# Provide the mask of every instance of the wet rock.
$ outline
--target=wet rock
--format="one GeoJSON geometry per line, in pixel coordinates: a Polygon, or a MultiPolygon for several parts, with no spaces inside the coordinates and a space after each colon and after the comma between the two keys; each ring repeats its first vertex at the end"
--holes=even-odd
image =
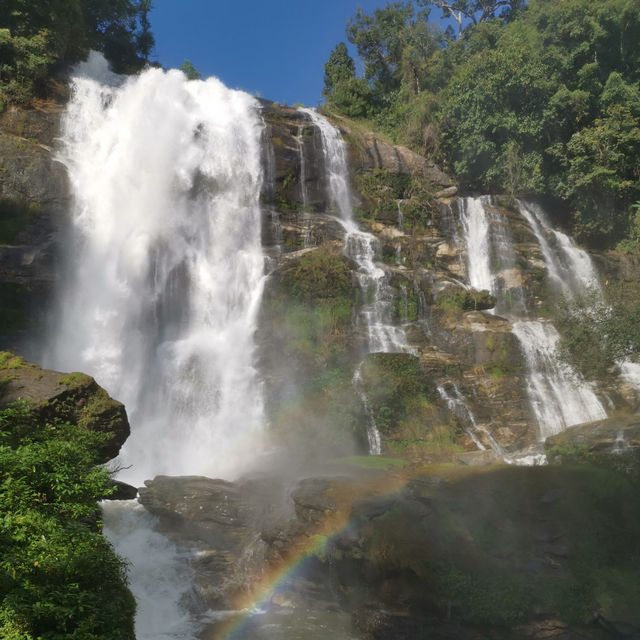
{"type": "Polygon", "coordinates": [[[563,448],[569,454],[567,447],[581,447],[585,450],[595,454],[634,454],[640,450],[640,416],[624,416],[622,417],[614,417],[604,420],[571,427],[561,433],[548,438],[545,443],[545,450],[550,457],[561,456],[563,448]]]}
{"type": "Polygon", "coordinates": [[[132,500],[136,498],[138,494],[137,488],[120,481],[116,480],[111,480],[111,484],[116,490],[113,494],[108,497],[108,499],[113,500],[132,500]]]}

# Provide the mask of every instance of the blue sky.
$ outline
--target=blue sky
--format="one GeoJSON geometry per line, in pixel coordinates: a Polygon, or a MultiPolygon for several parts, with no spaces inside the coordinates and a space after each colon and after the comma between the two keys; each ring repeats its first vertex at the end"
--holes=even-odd
{"type": "Polygon", "coordinates": [[[166,67],[178,67],[188,58],[204,76],[215,75],[231,88],[238,88],[271,100],[290,105],[299,102],[315,107],[320,99],[323,82],[323,66],[334,46],[342,40],[346,42],[345,24],[360,5],[367,14],[387,4],[384,0],[154,0],[154,8],[150,16],[156,43],[154,59],[166,67]]]}

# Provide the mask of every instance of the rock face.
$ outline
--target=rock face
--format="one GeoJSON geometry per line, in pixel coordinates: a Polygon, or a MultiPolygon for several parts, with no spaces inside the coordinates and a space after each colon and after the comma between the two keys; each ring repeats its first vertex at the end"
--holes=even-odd
{"type": "Polygon", "coordinates": [[[55,158],[53,143],[58,131],[61,107],[49,104],[47,109],[25,111],[13,108],[0,116],[0,307],[3,311],[0,323],[0,347],[27,350],[29,337],[41,332],[47,309],[53,298],[58,274],[56,235],[68,209],[69,197],[66,170],[55,158]]]}
{"type": "MultiPolygon", "coordinates": [[[[635,581],[635,567],[627,564],[639,539],[627,533],[638,530],[640,523],[635,487],[614,472],[592,469],[496,467],[492,470],[454,467],[425,468],[414,472],[360,472],[344,467],[328,475],[302,480],[291,488],[274,476],[234,483],[202,478],[156,478],[141,490],[141,502],[160,519],[161,529],[179,545],[197,551],[194,565],[203,608],[225,609],[251,598],[252,586],[260,593],[260,576],[271,575],[303,552],[307,560],[270,587],[270,598],[259,605],[268,621],[287,611],[289,626],[297,616],[349,615],[358,638],[418,638],[423,628],[436,638],[588,638],[633,637],[640,632],[640,594],[628,587],[635,581]],[[618,534],[609,531],[610,518],[615,517],[618,534]],[[629,506],[623,514],[617,511],[621,500],[629,506]]],[[[223,637],[223,627],[214,622],[201,636],[210,639],[223,637]]]]}
{"type": "Polygon", "coordinates": [[[574,456],[578,454],[587,454],[599,457],[606,457],[611,459],[620,458],[623,462],[632,460],[636,462],[640,459],[640,416],[634,416],[613,417],[606,420],[574,426],[559,434],[548,438],[545,442],[545,449],[550,457],[574,456]]]}
{"type": "Polygon", "coordinates": [[[91,430],[112,434],[100,454],[102,462],[106,462],[117,455],[122,445],[131,431],[124,406],[112,398],[90,377],[81,373],[66,374],[41,368],[7,352],[0,352],[0,410],[13,402],[26,400],[43,421],[64,420],[91,430]]]}

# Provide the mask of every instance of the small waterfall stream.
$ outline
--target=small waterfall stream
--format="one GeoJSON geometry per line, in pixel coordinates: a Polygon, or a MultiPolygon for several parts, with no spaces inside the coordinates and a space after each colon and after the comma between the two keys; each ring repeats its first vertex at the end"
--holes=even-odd
{"type": "MultiPolygon", "coordinates": [[[[360,230],[354,218],[346,155],[346,146],[338,130],[314,109],[300,108],[301,112],[306,113],[313,123],[321,133],[325,163],[325,170],[328,177],[328,191],[330,206],[335,208],[340,222],[345,230],[345,254],[358,264],[357,278],[363,297],[363,303],[360,310],[360,320],[366,330],[368,340],[367,353],[380,353],[411,352],[403,327],[393,325],[392,314],[395,292],[388,282],[386,272],[375,263],[379,253],[379,241],[371,234],[360,230]]],[[[380,454],[380,436],[372,415],[368,415],[370,454],[375,455],[380,454]]],[[[358,387],[358,370],[354,382],[358,387]]]]}

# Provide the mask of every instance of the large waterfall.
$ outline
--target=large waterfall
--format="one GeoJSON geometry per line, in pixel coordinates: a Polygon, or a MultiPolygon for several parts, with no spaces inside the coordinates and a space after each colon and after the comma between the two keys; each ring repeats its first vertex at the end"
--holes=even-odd
{"type": "MultiPolygon", "coordinates": [[[[254,365],[254,334],[263,286],[264,260],[261,247],[259,195],[262,181],[260,145],[262,124],[256,102],[245,93],[229,90],[217,80],[187,81],[182,72],[152,69],[126,80],[108,73],[105,61],[94,53],[73,79],[72,96],[63,123],[61,160],[67,165],[74,199],[73,220],[68,243],[69,263],[48,364],[62,371],[86,371],[126,406],[133,430],[115,463],[121,469],[119,477],[138,486],[158,474],[198,474],[231,478],[242,472],[260,453],[264,418],[261,387],[254,365]]],[[[190,615],[190,557],[153,529],[154,519],[133,503],[110,503],[104,506],[105,533],[111,538],[117,551],[130,562],[130,584],[138,603],[136,633],[139,640],[188,640],[196,637],[198,624],[190,615]]]]}
{"type": "MultiPolygon", "coordinates": [[[[490,290],[497,298],[496,310],[512,321],[514,334],[520,342],[528,369],[527,390],[532,410],[538,422],[541,441],[573,425],[606,418],[606,411],[591,388],[571,367],[559,361],[557,353],[558,332],[550,322],[531,318],[526,310],[522,288],[517,282],[509,283],[509,274],[515,269],[514,250],[503,223],[489,212],[490,200],[486,197],[465,199],[462,204],[461,217],[467,255],[468,281],[474,288],[490,290]]],[[[538,239],[550,278],[563,292],[575,295],[578,289],[582,292],[598,284],[595,272],[585,253],[573,246],[568,238],[558,232],[552,232],[560,250],[552,251],[541,229],[545,226],[543,213],[519,203],[520,211],[538,239]]]]}
{"type": "Polygon", "coordinates": [[[68,169],[75,202],[69,269],[50,364],[58,369],[87,371],[114,396],[124,402],[134,428],[118,460],[124,479],[136,483],[160,473],[236,476],[249,452],[256,452],[263,423],[262,391],[253,364],[253,336],[263,285],[263,258],[260,240],[261,122],[255,101],[249,95],[228,89],[217,80],[187,81],[182,72],[151,69],[116,86],[100,58],[94,55],[78,72],[64,122],[62,159],[68,169]]]}

